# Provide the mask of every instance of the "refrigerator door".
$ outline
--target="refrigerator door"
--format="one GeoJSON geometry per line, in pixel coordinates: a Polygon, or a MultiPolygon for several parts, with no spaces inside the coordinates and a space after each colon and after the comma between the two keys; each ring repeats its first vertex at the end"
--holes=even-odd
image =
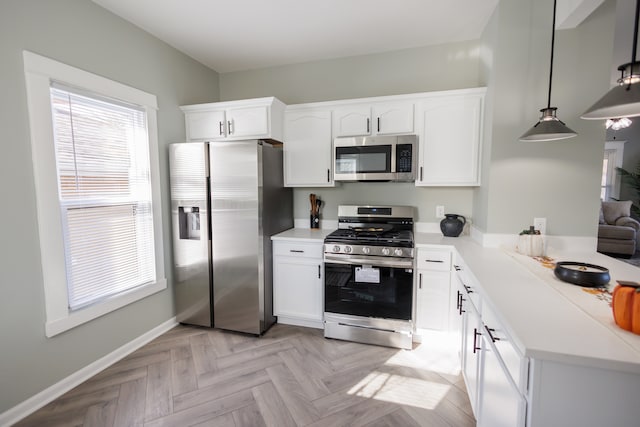
{"type": "Polygon", "coordinates": [[[260,290],[263,286],[263,278],[259,273],[262,267],[262,260],[259,239],[260,234],[259,185],[258,173],[262,147],[257,141],[240,141],[236,142],[210,142],[211,216],[212,232],[213,300],[214,326],[218,328],[254,334],[261,334],[261,299],[260,290]]]}
{"type": "Polygon", "coordinates": [[[211,284],[210,239],[208,216],[208,167],[206,143],[176,143],[170,145],[169,155],[171,204],[173,232],[172,238],[173,243],[176,313],[177,320],[182,323],[212,327],[211,302],[211,284]]]}

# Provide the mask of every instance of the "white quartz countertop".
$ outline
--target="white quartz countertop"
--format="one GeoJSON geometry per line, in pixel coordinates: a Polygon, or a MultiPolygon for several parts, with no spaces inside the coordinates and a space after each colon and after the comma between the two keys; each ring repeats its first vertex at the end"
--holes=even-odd
{"type": "MultiPolygon", "coordinates": [[[[484,297],[483,304],[489,304],[521,352],[527,357],[608,369],[620,370],[640,374],[640,336],[623,330],[615,325],[606,293],[602,295],[585,292],[584,288],[563,282],[555,277],[552,270],[533,259],[504,249],[482,247],[468,236],[446,237],[439,233],[415,233],[415,248],[448,247],[458,253],[468,268],[467,272],[480,287],[484,297]]],[[[548,253],[555,261],[574,261],[595,264],[608,268],[611,276],[610,291],[618,280],[640,281],[640,269],[601,253],[548,253]]],[[[334,229],[293,228],[272,236],[272,240],[294,240],[320,243],[334,229]]]]}
{"type": "MultiPolygon", "coordinates": [[[[632,372],[640,374],[640,336],[623,330],[615,325],[610,305],[610,294],[600,292],[563,282],[556,278],[552,268],[545,267],[538,260],[503,249],[482,247],[469,237],[447,238],[437,234],[427,234],[417,233],[416,238],[416,247],[429,247],[433,245],[444,245],[453,247],[465,263],[470,273],[486,297],[484,302],[489,304],[525,356],[541,359],[632,372]]],[[[608,268],[611,276],[609,290],[613,289],[617,280],[640,280],[640,269],[600,253],[548,253],[556,261],[571,261],[595,264],[608,268]]]]}
{"type": "Polygon", "coordinates": [[[291,240],[311,242],[323,242],[324,238],[335,229],[320,229],[298,228],[292,228],[282,232],[271,237],[271,240],[291,240]]]}

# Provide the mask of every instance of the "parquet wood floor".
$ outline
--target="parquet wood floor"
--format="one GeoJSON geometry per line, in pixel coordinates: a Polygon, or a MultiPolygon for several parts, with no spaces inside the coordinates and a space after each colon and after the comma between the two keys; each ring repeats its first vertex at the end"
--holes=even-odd
{"type": "Polygon", "coordinates": [[[454,355],[444,347],[426,342],[410,351],[325,339],[319,330],[277,324],[259,338],[221,331],[179,325],[21,421],[16,426],[186,426],[273,427],[302,426],[453,426],[457,427],[474,426],[475,422],[454,355]]]}

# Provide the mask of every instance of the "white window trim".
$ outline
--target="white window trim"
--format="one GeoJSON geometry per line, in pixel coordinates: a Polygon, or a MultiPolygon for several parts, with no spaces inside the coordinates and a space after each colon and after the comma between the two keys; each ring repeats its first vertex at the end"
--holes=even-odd
{"type": "Polygon", "coordinates": [[[157,131],[157,101],[155,96],[131,87],[24,50],[23,54],[30,125],[32,156],[36,194],[36,200],[45,300],[46,317],[45,332],[47,337],[51,337],[167,288],[164,268],[159,158],[157,131]],[[147,113],[153,206],[156,278],[155,283],[76,311],[69,312],[64,251],[62,221],[59,207],[55,151],[50,94],[50,85],[53,80],[144,107],[147,113]]]}

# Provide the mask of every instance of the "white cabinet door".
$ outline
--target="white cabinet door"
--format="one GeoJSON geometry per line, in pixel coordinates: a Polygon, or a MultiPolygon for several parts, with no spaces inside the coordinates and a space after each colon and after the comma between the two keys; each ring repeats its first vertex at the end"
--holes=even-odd
{"type": "Polygon", "coordinates": [[[463,303],[463,330],[462,353],[462,372],[469,398],[474,414],[478,417],[478,412],[480,408],[478,398],[479,395],[478,388],[480,378],[481,346],[482,345],[481,322],[479,315],[470,300],[466,299],[463,303]]]}
{"type": "Polygon", "coordinates": [[[186,121],[187,140],[192,141],[200,141],[224,138],[226,135],[226,124],[225,113],[222,109],[221,111],[213,111],[195,112],[187,113],[185,117],[186,121]]]}
{"type": "Polygon", "coordinates": [[[498,351],[486,333],[482,338],[482,380],[479,391],[480,401],[480,411],[478,423],[478,427],[525,427],[526,400],[520,393],[505,367],[500,363],[501,359],[498,351]]]}
{"type": "Polygon", "coordinates": [[[331,110],[309,110],[307,111],[285,111],[284,136],[284,182],[286,187],[323,187],[334,186],[331,163],[332,159],[331,146],[331,110]]]}
{"type": "Polygon", "coordinates": [[[482,131],[483,94],[456,94],[437,96],[426,99],[419,104],[419,171],[416,185],[423,186],[473,186],[480,185],[480,176],[479,172],[482,131]]]}
{"type": "Polygon", "coordinates": [[[464,313],[462,305],[462,298],[465,292],[459,277],[456,273],[451,273],[451,289],[449,307],[450,308],[449,315],[449,330],[457,343],[462,343],[463,318],[464,313]]]}
{"type": "Polygon", "coordinates": [[[324,294],[323,289],[324,277],[322,255],[322,241],[317,243],[277,241],[273,243],[274,248],[273,269],[273,293],[274,315],[288,318],[289,322],[306,326],[322,327],[324,294]]]}
{"type": "Polygon", "coordinates": [[[399,102],[395,103],[382,103],[373,105],[373,122],[374,132],[378,134],[406,134],[414,132],[414,107],[413,102],[399,102]]]}
{"type": "Polygon", "coordinates": [[[368,103],[364,105],[355,105],[346,107],[338,108],[333,111],[334,137],[363,136],[372,134],[371,111],[371,107],[368,103]]]}
{"type": "Polygon", "coordinates": [[[450,287],[450,272],[444,271],[418,270],[418,277],[416,311],[416,328],[429,329],[444,331],[448,330],[450,287]]]}
{"type": "Polygon", "coordinates": [[[266,106],[251,107],[228,109],[226,112],[228,137],[234,139],[259,138],[270,134],[269,123],[269,108],[266,106]]]}

